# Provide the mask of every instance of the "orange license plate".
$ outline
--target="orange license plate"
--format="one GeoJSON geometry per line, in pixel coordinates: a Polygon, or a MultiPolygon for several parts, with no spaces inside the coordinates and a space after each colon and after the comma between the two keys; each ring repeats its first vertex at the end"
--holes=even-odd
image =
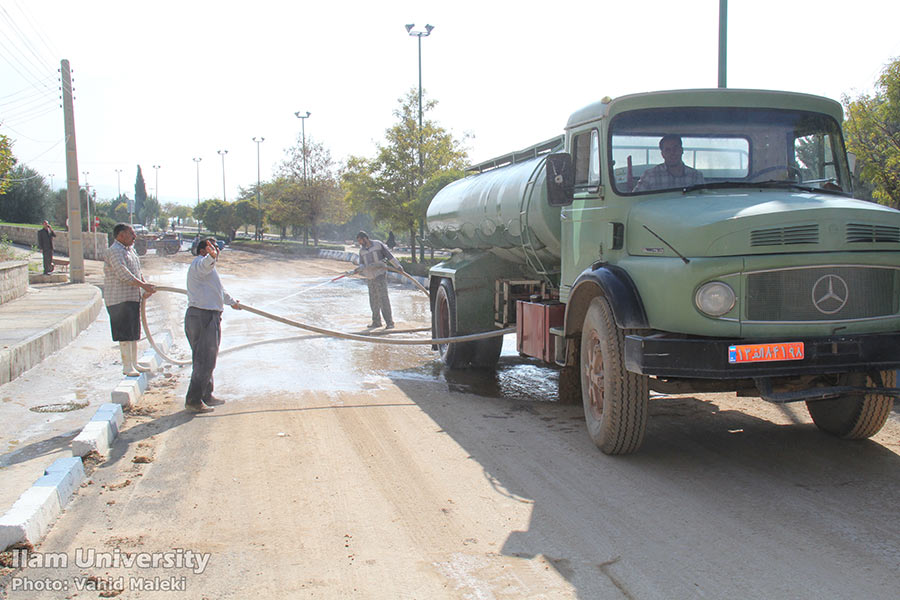
{"type": "Polygon", "coordinates": [[[733,364],[738,363],[767,362],[774,361],[802,360],[804,356],[804,342],[784,342],[782,343],[774,343],[730,346],[728,350],[728,361],[733,364]]]}

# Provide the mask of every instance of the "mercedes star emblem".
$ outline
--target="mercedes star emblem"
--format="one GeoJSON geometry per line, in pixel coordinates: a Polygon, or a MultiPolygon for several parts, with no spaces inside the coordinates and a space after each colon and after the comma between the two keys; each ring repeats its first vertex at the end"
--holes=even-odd
{"type": "Polygon", "coordinates": [[[830,315],[839,312],[846,304],[849,298],[849,289],[845,280],[837,275],[829,274],[821,277],[814,284],[812,290],[812,300],[814,305],[819,312],[830,315]]]}

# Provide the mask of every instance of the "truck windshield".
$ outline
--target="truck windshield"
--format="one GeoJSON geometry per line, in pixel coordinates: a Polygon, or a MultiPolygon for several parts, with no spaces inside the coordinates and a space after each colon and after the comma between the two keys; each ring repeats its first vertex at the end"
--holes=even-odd
{"type": "Polygon", "coordinates": [[[616,116],[609,127],[611,179],[617,194],[637,194],[709,185],[718,189],[732,183],[738,186],[765,182],[769,186],[780,184],[840,192],[850,192],[849,176],[839,124],[828,115],[797,110],[702,107],[688,108],[650,109],[626,112],[616,116]]]}

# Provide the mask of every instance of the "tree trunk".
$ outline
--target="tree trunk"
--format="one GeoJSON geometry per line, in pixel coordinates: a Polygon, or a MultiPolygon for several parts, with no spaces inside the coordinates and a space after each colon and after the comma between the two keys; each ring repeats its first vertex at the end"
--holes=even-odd
{"type": "Polygon", "coordinates": [[[411,259],[412,263],[416,263],[416,234],[415,229],[412,224],[410,227],[410,241],[411,259]]]}

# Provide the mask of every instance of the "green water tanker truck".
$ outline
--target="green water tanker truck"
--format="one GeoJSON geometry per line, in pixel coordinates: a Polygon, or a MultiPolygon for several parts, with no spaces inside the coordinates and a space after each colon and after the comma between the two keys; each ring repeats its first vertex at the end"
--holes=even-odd
{"type": "MultiPolygon", "coordinates": [[[[895,372],[900,365],[900,211],[852,198],[851,170],[841,133],[842,108],[830,99],[796,93],[727,89],[654,92],[601,100],[572,114],[562,136],[471,167],[468,176],[441,189],[428,208],[427,227],[432,245],[454,250],[450,259],[433,267],[429,273],[433,334],[441,338],[515,326],[518,352],[559,366],[559,401],[583,403],[589,435],[605,454],[624,454],[636,451],[644,439],[650,393],[732,392],[777,403],[804,402],[819,429],[848,440],[870,437],[882,428],[899,393],[895,372]]],[[[437,347],[449,368],[495,367],[501,352],[501,337],[437,347]]]]}

